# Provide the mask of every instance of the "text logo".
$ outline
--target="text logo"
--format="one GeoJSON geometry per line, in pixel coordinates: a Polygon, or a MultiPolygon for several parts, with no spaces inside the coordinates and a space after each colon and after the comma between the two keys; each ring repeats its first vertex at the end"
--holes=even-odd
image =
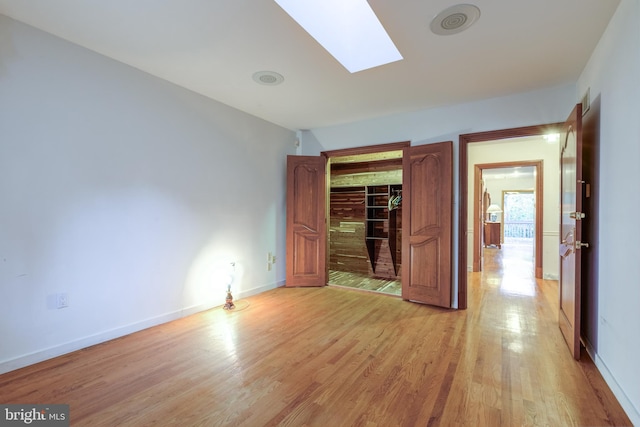
{"type": "Polygon", "coordinates": [[[39,405],[4,404],[6,405],[0,405],[0,427],[23,426],[50,427],[69,427],[69,405],[63,404],[39,405]]]}

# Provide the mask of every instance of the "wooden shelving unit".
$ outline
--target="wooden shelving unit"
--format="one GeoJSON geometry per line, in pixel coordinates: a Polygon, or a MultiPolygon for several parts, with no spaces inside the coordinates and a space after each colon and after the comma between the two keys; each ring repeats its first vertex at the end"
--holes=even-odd
{"type": "Polygon", "coordinates": [[[365,201],[366,197],[365,186],[354,186],[352,187],[332,187],[330,193],[329,236],[329,266],[330,270],[346,271],[365,275],[369,274],[367,249],[363,243],[365,236],[365,201]]]}
{"type": "Polygon", "coordinates": [[[399,196],[401,197],[402,185],[375,185],[371,186],[366,186],[366,195],[365,236],[367,251],[373,272],[377,273],[379,259],[381,250],[389,250],[390,256],[393,271],[393,275],[397,275],[397,224],[398,220],[397,215],[398,210],[396,206],[390,206],[390,201],[399,196]]]}

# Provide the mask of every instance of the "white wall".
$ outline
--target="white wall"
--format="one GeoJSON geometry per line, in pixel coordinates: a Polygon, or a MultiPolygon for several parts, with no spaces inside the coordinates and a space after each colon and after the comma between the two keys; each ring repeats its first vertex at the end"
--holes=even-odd
{"type": "MultiPolygon", "coordinates": [[[[497,178],[492,178],[485,176],[483,178],[485,182],[485,188],[491,197],[491,204],[495,204],[502,208],[503,208],[503,193],[507,191],[535,191],[535,176],[526,174],[526,176],[497,178]]],[[[504,220],[504,213],[499,213],[498,217],[501,221],[504,220]]]]}
{"type": "Polygon", "coordinates": [[[217,270],[236,262],[235,298],[279,286],[285,279],[285,155],[295,153],[295,133],[233,109],[9,19],[0,15],[0,294],[0,373],[170,319],[224,303],[224,284],[219,282],[217,270]],[[55,309],[55,294],[68,293],[69,308],[55,309]],[[267,272],[267,252],[272,252],[279,258],[273,270],[267,272]]]}
{"type": "Polygon", "coordinates": [[[634,217],[640,210],[640,198],[636,193],[636,175],[640,159],[640,108],[638,102],[640,98],[640,2],[636,0],[622,0],[603,37],[578,81],[577,94],[582,95],[589,87],[592,101],[601,102],[600,145],[600,184],[592,188],[599,195],[599,237],[594,244],[599,245],[598,296],[598,324],[597,339],[590,351],[595,354],[597,365],[623,405],[635,425],[640,425],[640,364],[638,360],[640,341],[638,334],[640,327],[640,247],[636,242],[640,236],[640,223],[634,217]]]}
{"type": "MultiPolygon", "coordinates": [[[[543,228],[542,232],[543,240],[543,279],[558,280],[559,264],[558,254],[559,226],[559,149],[557,142],[549,143],[542,138],[515,138],[513,139],[469,144],[468,149],[468,180],[467,223],[469,227],[467,243],[467,270],[471,271],[473,260],[473,190],[475,183],[475,179],[473,171],[476,164],[496,163],[514,161],[543,160],[543,228]]],[[[501,194],[492,195],[492,197],[500,199],[501,194]]]]}
{"type": "Polygon", "coordinates": [[[470,133],[551,123],[564,122],[576,103],[574,83],[562,86],[469,103],[390,116],[329,127],[312,129],[302,135],[303,150],[304,154],[315,155],[322,151],[402,141],[411,141],[413,145],[418,145],[446,141],[454,141],[456,149],[459,135],[470,133]],[[305,145],[309,137],[314,138],[311,148],[305,145]]]}

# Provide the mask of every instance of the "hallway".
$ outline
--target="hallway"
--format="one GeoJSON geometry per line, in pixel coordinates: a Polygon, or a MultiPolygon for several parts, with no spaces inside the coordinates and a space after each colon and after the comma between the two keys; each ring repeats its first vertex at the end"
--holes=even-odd
{"type": "MultiPolygon", "coordinates": [[[[486,285],[498,285],[503,293],[512,293],[532,296],[535,295],[535,287],[536,281],[534,275],[533,257],[534,255],[533,239],[525,239],[507,238],[502,245],[501,249],[494,247],[488,247],[483,249],[483,270],[482,274],[486,285]]],[[[553,283],[556,281],[548,281],[553,283]]]]}
{"type": "MultiPolygon", "coordinates": [[[[504,310],[513,314],[515,307],[520,305],[523,310],[530,310],[534,308],[530,305],[535,303],[535,299],[523,300],[524,297],[532,297],[543,298],[548,306],[548,310],[542,311],[540,306],[535,310],[535,314],[549,316],[545,321],[551,320],[559,333],[557,322],[559,298],[557,280],[534,279],[533,256],[534,247],[531,239],[505,239],[501,249],[493,248],[485,248],[483,262],[484,268],[481,273],[469,273],[469,283],[475,283],[472,292],[482,299],[479,304],[484,304],[488,299],[505,306],[504,310]]],[[[479,305],[478,309],[485,308],[479,305]]]]}
{"type": "Polygon", "coordinates": [[[501,248],[484,248],[484,271],[469,274],[469,310],[476,330],[482,333],[482,342],[473,371],[473,383],[480,380],[475,389],[480,395],[478,404],[487,405],[481,413],[490,408],[499,409],[500,417],[495,419],[496,425],[504,424],[505,409],[524,425],[631,425],[585,350],[579,362],[573,361],[558,327],[558,281],[535,279],[533,265],[533,245],[520,241],[505,241],[501,248]],[[591,418],[602,409],[621,418],[607,419],[591,418]],[[506,392],[510,397],[504,400],[506,392]]]}

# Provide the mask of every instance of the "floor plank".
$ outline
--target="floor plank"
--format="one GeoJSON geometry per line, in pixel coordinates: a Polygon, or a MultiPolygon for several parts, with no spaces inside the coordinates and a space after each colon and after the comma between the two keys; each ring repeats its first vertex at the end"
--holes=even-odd
{"type": "Polygon", "coordinates": [[[371,277],[365,274],[349,272],[334,270],[330,270],[328,284],[331,285],[382,293],[391,295],[400,296],[401,294],[401,281],[388,279],[371,277]]]}
{"type": "Polygon", "coordinates": [[[519,261],[518,250],[505,244],[501,249],[486,249],[485,272],[469,275],[469,310],[461,311],[434,308],[375,293],[353,291],[335,287],[315,288],[279,288],[238,302],[234,312],[218,308],[149,329],[0,376],[0,403],[69,403],[72,426],[401,426],[632,425],[586,354],[576,363],[571,357],[557,326],[557,282],[536,280],[519,261]]]}

